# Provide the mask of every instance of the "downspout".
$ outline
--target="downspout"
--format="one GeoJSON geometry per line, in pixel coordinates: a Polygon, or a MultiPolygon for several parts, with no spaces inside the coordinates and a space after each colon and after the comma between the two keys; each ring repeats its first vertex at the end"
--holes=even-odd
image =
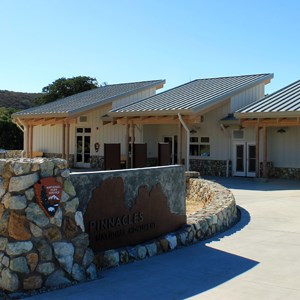
{"type": "Polygon", "coordinates": [[[228,159],[226,161],[226,177],[229,177],[229,164],[231,153],[231,137],[228,131],[221,122],[220,128],[221,127],[224,133],[226,133],[227,136],[229,140],[228,147],[228,159]]]}
{"type": "Polygon", "coordinates": [[[190,167],[190,131],[186,124],[182,118],[181,114],[179,113],[178,112],[178,117],[180,121],[180,122],[186,131],[187,135],[187,141],[186,158],[186,171],[189,171],[190,167]]]}

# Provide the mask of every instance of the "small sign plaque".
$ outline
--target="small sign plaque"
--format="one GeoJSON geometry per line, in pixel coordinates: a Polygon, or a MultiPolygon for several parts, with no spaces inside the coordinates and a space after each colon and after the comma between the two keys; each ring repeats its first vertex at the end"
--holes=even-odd
{"type": "Polygon", "coordinates": [[[61,198],[62,194],[62,184],[56,181],[57,180],[53,177],[48,177],[50,178],[44,178],[37,182],[34,186],[35,194],[37,201],[37,202],[48,218],[53,217],[54,217],[55,214],[60,205],[61,198]]]}

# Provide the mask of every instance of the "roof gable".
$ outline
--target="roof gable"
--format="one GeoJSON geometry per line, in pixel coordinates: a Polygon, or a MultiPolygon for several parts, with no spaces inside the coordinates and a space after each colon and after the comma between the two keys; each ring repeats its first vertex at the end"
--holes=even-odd
{"type": "Polygon", "coordinates": [[[147,81],[128,83],[108,85],[73,95],[41,106],[35,107],[15,113],[12,117],[26,117],[49,116],[69,116],[95,108],[112,102],[112,101],[121,97],[125,97],[131,94],[136,93],[145,89],[153,87],[158,87],[164,84],[165,80],[155,80],[151,81],[147,81]]]}
{"type": "Polygon", "coordinates": [[[269,74],[262,74],[226,77],[217,78],[199,79],[182,85],[131,104],[117,108],[111,111],[113,115],[122,114],[133,114],[160,113],[158,112],[170,113],[187,111],[191,112],[195,112],[199,111],[226,99],[256,85],[273,78],[273,74],[267,73],[269,74]]]}
{"type": "Polygon", "coordinates": [[[235,115],[240,118],[249,118],[273,116],[288,115],[295,115],[300,116],[300,80],[295,82],[267,96],[252,103],[241,109],[237,111],[235,115]]]}

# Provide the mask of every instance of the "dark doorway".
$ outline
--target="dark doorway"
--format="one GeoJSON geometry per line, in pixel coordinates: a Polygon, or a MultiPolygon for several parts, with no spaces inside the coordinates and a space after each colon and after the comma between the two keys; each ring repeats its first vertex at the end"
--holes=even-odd
{"type": "Polygon", "coordinates": [[[147,166],[147,144],[145,143],[141,144],[137,144],[135,143],[133,147],[133,167],[136,168],[142,168],[147,166]]]}
{"type": "Polygon", "coordinates": [[[171,163],[171,145],[168,143],[159,143],[158,146],[158,165],[161,166],[166,165],[170,165],[171,163]]]}
{"type": "Polygon", "coordinates": [[[121,162],[120,149],[121,147],[119,143],[117,144],[104,144],[104,169],[107,170],[112,170],[121,169],[121,162]]]}

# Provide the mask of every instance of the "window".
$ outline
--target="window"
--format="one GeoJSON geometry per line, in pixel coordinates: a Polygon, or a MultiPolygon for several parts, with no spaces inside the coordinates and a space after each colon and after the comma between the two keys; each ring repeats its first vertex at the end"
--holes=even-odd
{"type": "Polygon", "coordinates": [[[209,157],[210,155],[210,141],[209,137],[200,137],[200,139],[197,137],[190,137],[190,155],[192,156],[209,157]]]}

